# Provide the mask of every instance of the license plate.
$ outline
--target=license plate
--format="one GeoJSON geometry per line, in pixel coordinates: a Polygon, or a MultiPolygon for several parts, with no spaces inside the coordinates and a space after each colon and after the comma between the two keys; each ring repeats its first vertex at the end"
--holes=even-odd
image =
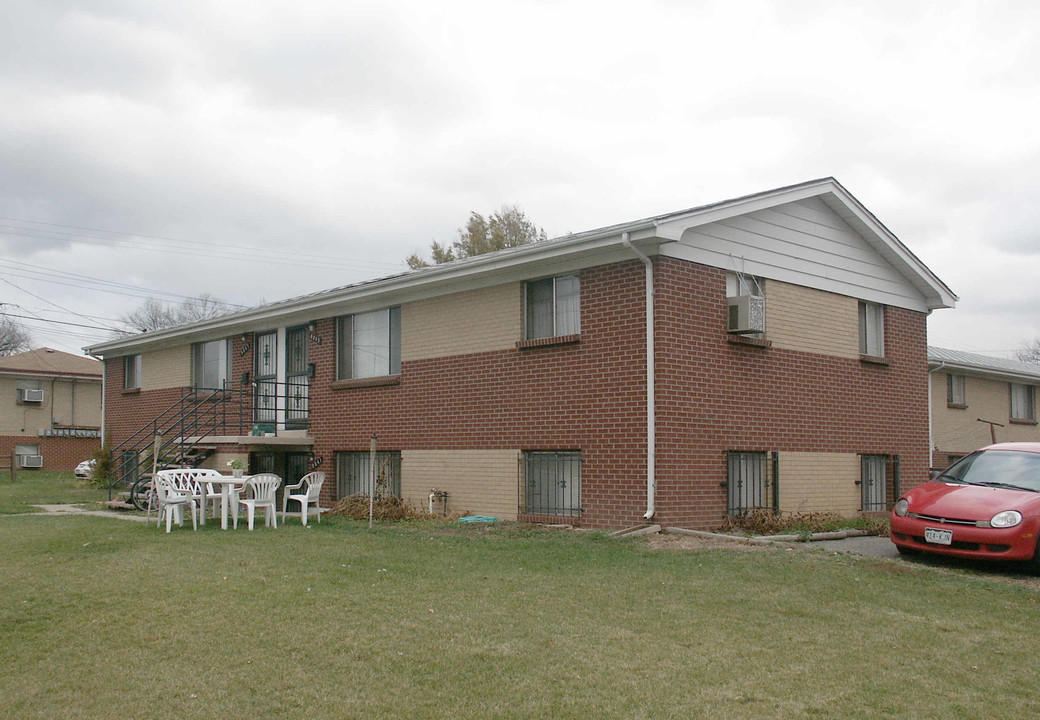
{"type": "Polygon", "coordinates": [[[926,528],[924,536],[926,542],[937,544],[948,545],[952,545],[952,536],[953,534],[951,530],[946,530],[930,528],[926,528]]]}

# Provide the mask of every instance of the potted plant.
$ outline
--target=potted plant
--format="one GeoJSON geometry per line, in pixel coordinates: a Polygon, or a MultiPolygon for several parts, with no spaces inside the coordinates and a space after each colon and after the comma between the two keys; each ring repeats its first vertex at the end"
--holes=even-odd
{"type": "Polygon", "coordinates": [[[244,470],[244,462],[240,459],[237,458],[232,460],[228,461],[227,465],[232,469],[232,473],[234,477],[239,478],[243,476],[244,470]]]}

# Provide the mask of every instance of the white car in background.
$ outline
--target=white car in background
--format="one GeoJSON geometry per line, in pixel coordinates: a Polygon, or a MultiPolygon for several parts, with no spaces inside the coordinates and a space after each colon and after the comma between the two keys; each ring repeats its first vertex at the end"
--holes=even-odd
{"type": "Polygon", "coordinates": [[[86,460],[78,464],[74,471],[76,477],[82,479],[89,479],[90,477],[96,461],[92,459],[86,460]]]}

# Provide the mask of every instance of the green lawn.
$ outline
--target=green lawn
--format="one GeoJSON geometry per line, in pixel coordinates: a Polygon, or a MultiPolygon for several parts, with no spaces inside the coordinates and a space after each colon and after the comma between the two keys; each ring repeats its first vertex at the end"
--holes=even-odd
{"type": "Polygon", "coordinates": [[[108,499],[108,491],[96,488],[89,482],[76,479],[72,472],[58,472],[35,470],[21,470],[16,473],[16,482],[11,482],[9,472],[0,472],[0,515],[36,512],[31,504],[50,504],[67,503],[96,505],[108,499]]]}
{"type": "Polygon", "coordinates": [[[197,533],[94,517],[0,517],[4,572],[0,576],[0,716],[26,718],[302,717],[458,718],[907,718],[1028,717],[1040,714],[1035,668],[1040,593],[1029,579],[1014,574],[995,580],[958,571],[794,550],[651,551],[642,539],[619,541],[594,533],[408,525],[376,528],[334,518],[305,530],[294,520],[275,530],[223,532],[213,523],[197,533]]]}

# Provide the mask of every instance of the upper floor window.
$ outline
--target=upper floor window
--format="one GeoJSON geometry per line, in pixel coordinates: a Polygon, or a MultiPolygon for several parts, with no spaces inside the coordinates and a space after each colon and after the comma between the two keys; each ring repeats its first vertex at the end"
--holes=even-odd
{"type": "Polygon", "coordinates": [[[228,340],[217,340],[203,343],[196,343],[193,347],[193,383],[197,388],[214,389],[220,389],[224,387],[229,377],[229,364],[228,340]]]}
{"type": "Polygon", "coordinates": [[[580,330],[580,283],[577,275],[564,275],[533,281],[526,283],[526,336],[529,340],[578,334],[580,330]]]}
{"type": "Polygon", "coordinates": [[[139,354],[124,357],[125,380],[124,385],[124,389],[139,389],[141,386],[141,378],[142,356],[139,354]]]}
{"type": "Polygon", "coordinates": [[[401,373],[401,319],[400,306],[342,317],[337,320],[337,379],[344,380],[395,375],[401,373]]]}
{"type": "Polygon", "coordinates": [[[949,406],[966,406],[965,395],[965,377],[962,375],[949,374],[947,377],[947,402],[949,406]]]}
{"type": "Polygon", "coordinates": [[[1010,383],[1010,418],[1013,420],[1032,421],[1036,421],[1035,406],[1035,386],[1015,383],[1010,383]]]}
{"type": "Polygon", "coordinates": [[[876,357],[884,357],[884,306],[875,303],[859,301],[859,342],[861,354],[876,357]]]}

